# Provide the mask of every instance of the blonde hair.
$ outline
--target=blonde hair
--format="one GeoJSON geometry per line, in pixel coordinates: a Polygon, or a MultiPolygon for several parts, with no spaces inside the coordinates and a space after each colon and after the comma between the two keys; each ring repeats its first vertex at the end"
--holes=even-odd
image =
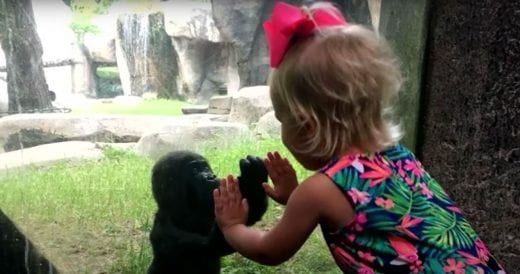
{"type": "MultiPolygon", "coordinates": [[[[296,42],[286,53],[282,62],[278,68],[271,71],[269,82],[272,101],[284,108],[279,115],[288,119],[294,125],[297,132],[306,132],[300,145],[293,147],[296,152],[324,159],[334,157],[354,147],[365,152],[373,152],[398,142],[402,135],[399,126],[392,121],[392,104],[398,94],[402,80],[398,63],[391,49],[382,38],[364,27],[350,24],[346,26],[321,28],[315,31],[312,37],[296,42]]],[[[310,12],[317,6],[311,6],[310,12]]]]}

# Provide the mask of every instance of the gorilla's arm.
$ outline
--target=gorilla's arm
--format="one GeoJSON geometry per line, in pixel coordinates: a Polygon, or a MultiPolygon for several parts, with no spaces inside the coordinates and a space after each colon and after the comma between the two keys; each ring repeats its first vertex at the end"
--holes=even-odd
{"type": "Polygon", "coordinates": [[[238,176],[239,186],[242,196],[247,199],[249,206],[249,213],[246,225],[252,225],[261,219],[267,209],[267,196],[261,184],[267,182],[268,174],[262,159],[260,158],[249,155],[245,158],[240,160],[239,163],[241,174],[238,176]]]}

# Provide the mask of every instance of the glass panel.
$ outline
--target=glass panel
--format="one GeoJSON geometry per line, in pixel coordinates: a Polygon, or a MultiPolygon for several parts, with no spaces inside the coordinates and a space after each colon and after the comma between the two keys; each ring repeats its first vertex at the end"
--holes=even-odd
{"type": "MultiPolygon", "coordinates": [[[[241,174],[239,160],[248,155],[264,157],[268,151],[279,151],[293,163],[300,179],[312,174],[300,165],[280,141],[280,125],[273,114],[267,86],[268,56],[261,25],[269,17],[274,1],[249,0],[245,1],[71,0],[58,1],[0,0],[0,136],[0,273],[142,273],[147,271],[154,257],[149,237],[156,218],[157,204],[152,193],[152,168],[160,157],[173,150],[190,150],[206,157],[212,171],[205,170],[201,180],[214,181],[211,171],[218,177],[241,174]]],[[[406,81],[401,112],[410,114],[404,118],[407,145],[414,148],[425,34],[426,1],[398,1],[360,0],[356,1],[334,1],[350,22],[364,24],[386,36],[403,60],[406,81]]],[[[324,243],[320,232],[317,228],[301,250],[286,264],[272,268],[253,263],[236,254],[223,257],[219,266],[223,273],[263,273],[267,271],[294,273],[340,273],[324,243]]],[[[197,216],[193,208],[212,199],[208,197],[199,203],[191,196],[178,202],[185,206],[186,223],[192,218],[211,229],[212,217],[197,216]]],[[[271,201],[267,211],[257,227],[269,227],[281,216],[282,208],[271,201]]],[[[209,236],[208,228],[204,228],[203,236],[209,236]]],[[[199,258],[203,266],[209,258],[199,258]]],[[[297,4],[305,1],[288,1],[297,4]]]]}

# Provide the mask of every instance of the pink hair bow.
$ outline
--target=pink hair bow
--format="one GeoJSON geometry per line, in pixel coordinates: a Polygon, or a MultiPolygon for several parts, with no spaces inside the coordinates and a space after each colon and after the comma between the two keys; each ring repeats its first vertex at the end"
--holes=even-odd
{"type": "Polygon", "coordinates": [[[277,2],[274,7],[272,14],[271,20],[266,21],[263,25],[269,50],[270,66],[274,68],[279,66],[286,52],[291,45],[294,37],[303,38],[311,36],[316,28],[331,26],[336,26],[347,25],[346,21],[337,9],[319,8],[312,11],[312,16],[310,17],[301,8],[281,2],[277,2]]]}

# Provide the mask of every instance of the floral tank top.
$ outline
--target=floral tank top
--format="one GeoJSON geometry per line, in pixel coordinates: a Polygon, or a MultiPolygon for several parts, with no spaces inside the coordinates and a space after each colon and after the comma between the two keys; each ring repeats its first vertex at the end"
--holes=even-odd
{"type": "Polygon", "coordinates": [[[440,186],[423,168],[421,164],[410,151],[400,144],[370,155],[347,155],[332,161],[319,171],[328,176],[343,192],[352,205],[355,212],[355,219],[343,228],[335,232],[322,225],[322,230],[328,246],[336,262],[344,273],[452,273],[456,274],[477,273],[505,273],[451,199],[440,186]]]}

